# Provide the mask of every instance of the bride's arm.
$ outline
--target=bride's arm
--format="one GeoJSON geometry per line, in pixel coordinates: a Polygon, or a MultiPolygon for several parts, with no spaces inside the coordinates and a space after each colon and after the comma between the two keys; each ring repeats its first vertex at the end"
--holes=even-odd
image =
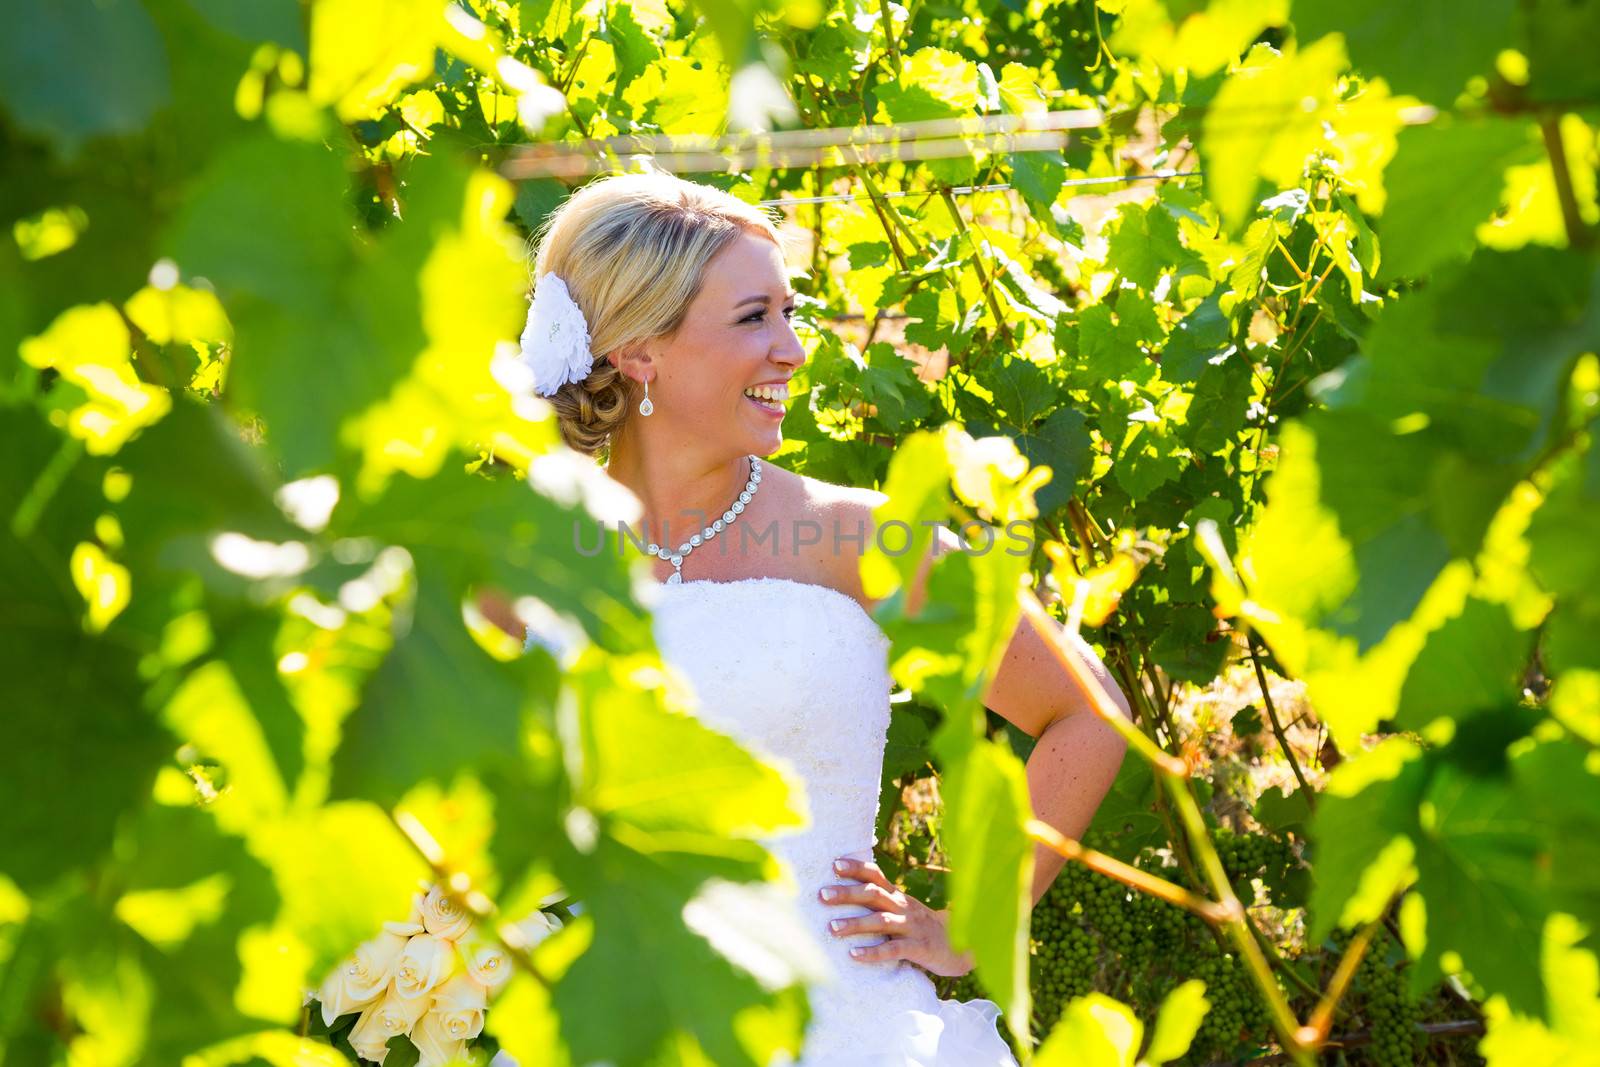
{"type": "MultiPolygon", "coordinates": [[[[1021,615],[997,672],[983,695],[982,703],[1037,740],[1025,767],[1035,816],[1068,837],[1080,838],[1118,773],[1128,743],[1096,713],[1091,702],[1100,698],[1078,682],[1049,645],[1052,641],[1096,680],[1114,708],[1106,710],[1132,719],[1128,699],[1089,644],[1048,617],[1041,610],[1021,615]],[[1041,633],[1033,618],[1048,620],[1049,633],[1041,633]]],[[[1066,861],[1052,850],[1040,844],[1036,847],[1032,900],[1039,901],[1066,861]]],[[[925,595],[925,579],[934,557],[924,557],[907,596],[907,612],[918,612],[925,595]]],[[[936,555],[962,546],[948,528],[938,527],[936,555]]],[[[1039,602],[1030,590],[1021,594],[1039,602]]]]}

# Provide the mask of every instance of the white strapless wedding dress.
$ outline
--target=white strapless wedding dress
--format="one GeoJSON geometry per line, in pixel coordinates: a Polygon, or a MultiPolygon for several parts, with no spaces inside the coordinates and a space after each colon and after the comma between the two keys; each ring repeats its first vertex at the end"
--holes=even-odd
{"type": "Polygon", "coordinates": [[[684,673],[694,691],[696,717],[773,762],[784,761],[804,780],[812,824],[761,840],[790,870],[797,885],[797,911],[823,953],[836,980],[811,986],[812,1017],[797,1067],[1016,1067],[1017,1061],[997,1030],[1000,1006],[988,999],[940,1000],[927,972],[909,961],[863,962],[848,955],[851,945],[880,943],[879,934],[833,935],[826,924],[833,918],[869,914],[864,906],[822,904],[816,890],[844,880],[830,866],[837,856],[871,859],[890,709],[889,639],[857,600],[828,586],[765,576],[728,582],[702,580],[662,585],[654,613],[654,633],[663,658],[684,673]]]}

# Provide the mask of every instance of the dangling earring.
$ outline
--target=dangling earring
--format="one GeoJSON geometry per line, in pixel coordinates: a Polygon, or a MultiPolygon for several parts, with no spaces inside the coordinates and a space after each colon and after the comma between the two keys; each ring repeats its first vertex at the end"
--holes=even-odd
{"type": "Polygon", "coordinates": [[[649,379],[644,380],[645,395],[638,409],[640,414],[647,417],[652,414],[654,407],[652,402],[649,397],[649,379]]]}

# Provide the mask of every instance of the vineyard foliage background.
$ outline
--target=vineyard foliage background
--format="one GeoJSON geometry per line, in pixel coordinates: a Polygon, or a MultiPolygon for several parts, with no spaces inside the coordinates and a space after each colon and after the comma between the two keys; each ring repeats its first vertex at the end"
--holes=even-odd
{"type": "Polygon", "coordinates": [[[584,912],[536,950],[488,1017],[489,1036],[526,1063],[757,1063],[797,1042],[808,1012],[801,969],[755,978],[743,908],[721,908],[716,948],[683,915],[713,877],[756,902],[774,864],[750,838],[801,818],[787,779],[664,703],[632,561],[577,553],[569,530],[605,489],[562,449],[548,410],[511,371],[528,279],[522,243],[570,183],[503,177],[523,146],[634,134],[714,135],[751,122],[826,127],[1098,109],[1058,150],[1022,152],[974,135],[963,155],[897,162],[834,154],[812,164],[693,175],[751,200],[858,194],[786,211],[809,251],[798,318],[812,352],[776,464],[830,481],[885,489],[884,518],[1036,522],[1036,557],[948,554],[935,571],[930,612],[906,619],[895,596],[910,557],[867,558],[899,685],[880,822],[885,869],[950,916],[979,969],[950,991],[1000,1000],[1018,1055],[1048,1064],[1235,1061],[1271,1052],[1349,1062],[1595,1063],[1600,997],[1592,933],[1600,916],[1600,460],[1590,428],[1600,401],[1600,279],[1595,252],[1600,3],[1478,0],[1463,4],[1253,0],[636,2],[368,0],[63,0],[9,5],[0,53],[0,205],[0,663],[8,712],[0,766],[0,1052],[5,1064],[341,1063],[305,1025],[302,992],[406,903],[417,879],[460,874],[471,907],[516,916],[563,892],[584,912]],[[1024,738],[977,703],[1028,572],[1062,618],[1087,573],[1089,632],[1136,706],[1138,737],[1091,834],[1090,865],[1070,864],[1029,921],[1024,738]],[[531,655],[465,607],[488,587],[557,608],[585,639],[557,627],[531,655]],[[1184,887],[1211,906],[1189,913],[1128,885],[1184,887]],[[686,763],[708,772],[661,803],[658,784],[686,763]]]}

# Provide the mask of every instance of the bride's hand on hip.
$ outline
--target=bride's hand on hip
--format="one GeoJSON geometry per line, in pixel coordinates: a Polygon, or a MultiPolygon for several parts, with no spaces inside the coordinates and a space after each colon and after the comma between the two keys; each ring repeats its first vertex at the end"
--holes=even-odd
{"type": "Polygon", "coordinates": [[[881,944],[852,947],[851,956],[862,961],[908,960],[940,976],[958,977],[969,973],[975,964],[971,953],[953,953],[947,935],[948,911],[935,910],[894,886],[875,863],[846,857],[835,860],[833,869],[842,876],[856,879],[864,884],[822,886],[818,896],[825,904],[865,906],[873,910],[867,915],[832,920],[830,930],[836,936],[875,933],[888,935],[881,944]]]}

